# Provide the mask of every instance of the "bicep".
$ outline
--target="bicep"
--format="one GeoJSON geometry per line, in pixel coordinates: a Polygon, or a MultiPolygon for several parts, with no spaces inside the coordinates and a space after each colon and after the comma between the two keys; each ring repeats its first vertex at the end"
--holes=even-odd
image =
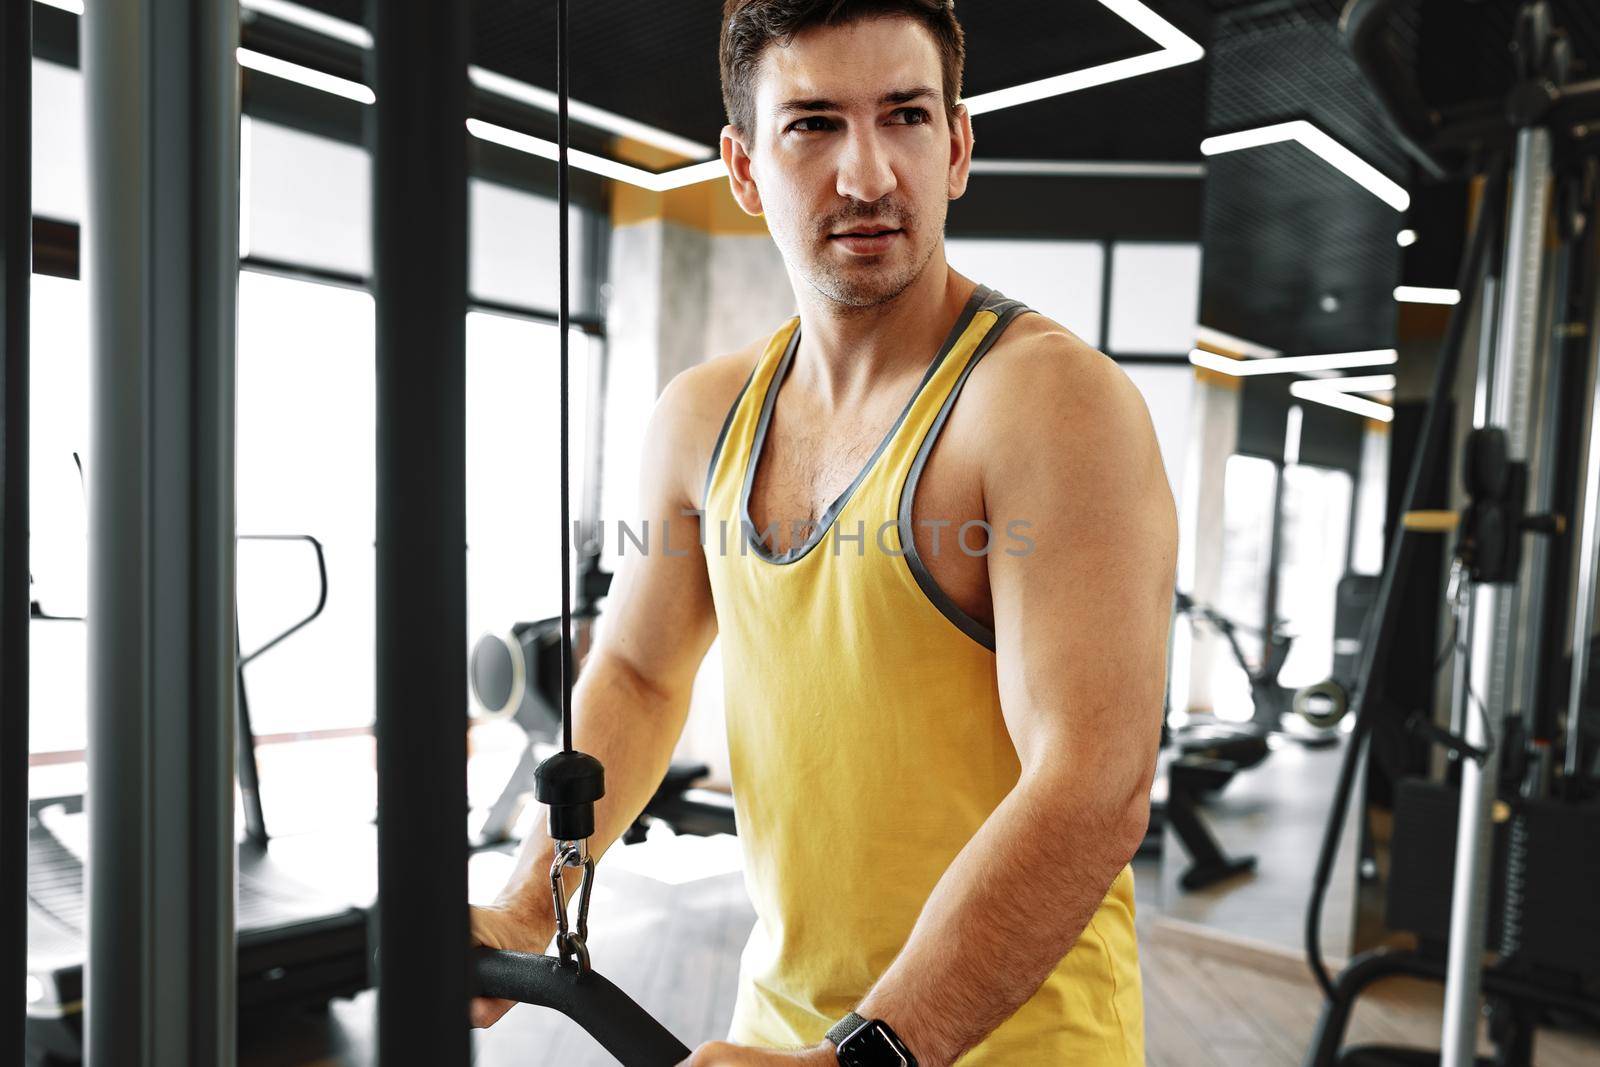
{"type": "Polygon", "coordinates": [[[699,520],[686,490],[694,460],[695,420],[664,396],[647,432],[636,515],[605,529],[618,548],[619,564],[599,635],[598,653],[620,657],[641,680],[658,691],[686,698],[700,663],[715,635],[714,610],[704,554],[700,546],[699,520]]]}
{"type": "Polygon", "coordinates": [[[997,530],[1013,522],[1026,531],[1029,545],[1006,541],[989,558],[1002,708],[1024,767],[1061,769],[1090,776],[1112,793],[1141,791],[1151,773],[1162,713],[1166,646],[1176,555],[1176,518],[1149,418],[1138,392],[1112,367],[1100,397],[1091,403],[1083,396],[1061,397],[1063,411],[1045,404],[1026,432],[1043,434],[1041,446],[1011,450],[1010,460],[985,480],[985,506],[997,530]]]}

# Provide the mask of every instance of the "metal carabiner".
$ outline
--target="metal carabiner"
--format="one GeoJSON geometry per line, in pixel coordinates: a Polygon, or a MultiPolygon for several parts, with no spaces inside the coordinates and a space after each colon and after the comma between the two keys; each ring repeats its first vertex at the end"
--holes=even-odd
{"type": "Polygon", "coordinates": [[[595,867],[593,858],[589,855],[586,842],[558,841],[550,872],[552,898],[557,922],[556,945],[561,963],[575,965],[580,975],[590,972],[590,958],[587,946],[588,929],[587,924],[591,889],[595,867]],[[570,928],[566,897],[564,891],[564,871],[569,868],[581,869],[582,876],[575,894],[578,901],[578,909],[576,930],[570,928]]]}

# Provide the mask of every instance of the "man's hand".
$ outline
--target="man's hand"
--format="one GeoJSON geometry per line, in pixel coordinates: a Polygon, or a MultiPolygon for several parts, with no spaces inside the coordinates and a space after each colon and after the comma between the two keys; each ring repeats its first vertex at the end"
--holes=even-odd
{"type": "MultiPolygon", "coordinates": [[[[503,905],[470,908],[470,927],[473,943],[491,949],[542,954],[555,936],[554,918],[536,917],[503,905]]],[[[470,1004],[470,1019],[472,1027],[490,1027],[515,1005],[514,1001],[477,997],[470,1004]]]]}
{"type": "Polygon", "coordinates": [[[710,1042],[700,1046],[680,1067],[838,1067],[838,1061],[834,1046],[827,1041],[812,1048],[786,1051],[761,1049],[724,1042],[710,1042]]]}

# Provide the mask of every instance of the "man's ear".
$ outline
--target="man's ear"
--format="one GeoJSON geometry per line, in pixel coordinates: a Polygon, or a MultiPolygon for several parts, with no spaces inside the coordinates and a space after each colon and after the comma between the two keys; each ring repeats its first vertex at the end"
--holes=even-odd
{"type": "Polygon", "coordinates": [[[950,116],[950,152],[947,185],[947,195],[950,200],[960,199],[967,187],[975,141],[970,116],[965,105],[961,103],[950,116]]]}
{"type": "Polygon", "coordinates": [[[749,215],[759,217],[763,212],[760,194],[752,173],[752,161],[743,136],[733,125],[727,125],[722,129],[720,141],[720,154],[728,173],[731,192],[740,207],[749,215]]]}

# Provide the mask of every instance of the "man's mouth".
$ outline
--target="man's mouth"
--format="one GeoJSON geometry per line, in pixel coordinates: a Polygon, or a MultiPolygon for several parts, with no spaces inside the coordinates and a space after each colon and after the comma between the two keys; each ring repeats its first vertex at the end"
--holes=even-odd
{"type": "Polygon", "coordinates": [[[830,235],[830,241],[837,243],[848,251],[859,254],[872,254],[880,252],[887,248],[896,237],[903,235],[904,231],[898,228],[889,228],[878,226],[866,226],[851,230],[830,235]]]}
{"type": "Polygon", "coordinates": [[[887,234],[899,234],[901,230],[883,226],[873,226],[866,229],[852,230],[846,230],[841,234],[830,234],[829,237],[882,237],[887,234]]]}

